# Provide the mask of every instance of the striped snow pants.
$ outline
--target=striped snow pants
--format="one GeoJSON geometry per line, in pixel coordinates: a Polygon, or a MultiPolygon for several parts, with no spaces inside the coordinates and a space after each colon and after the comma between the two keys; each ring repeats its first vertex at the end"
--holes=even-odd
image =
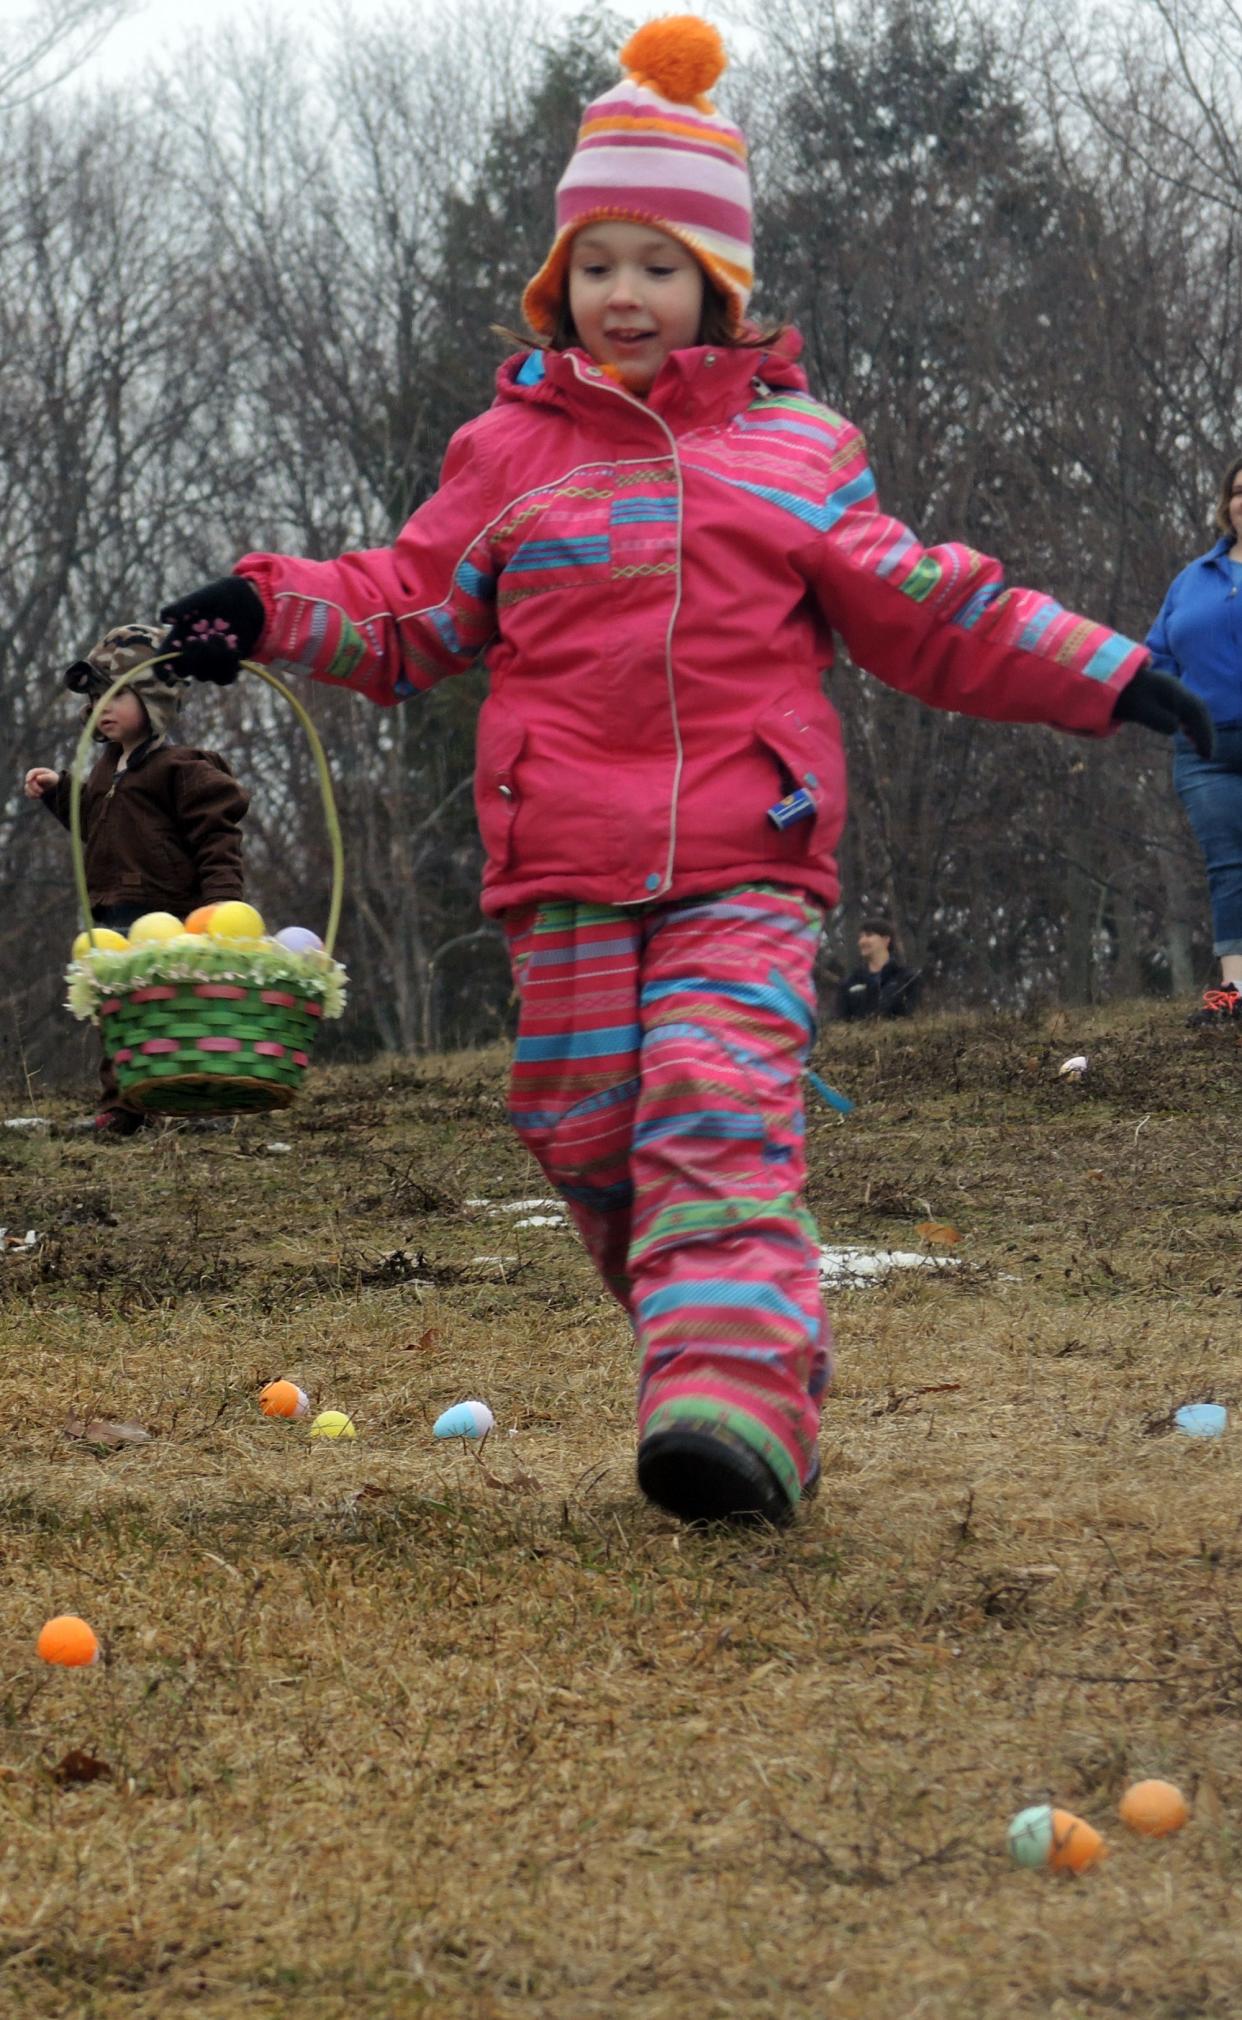
{"type": "Polygon", "coordinates": [[[798,892],[771,886],[743,886],[717,894],[634,910],[566,901],[515,908],[504,918],[520,1008],[510,1099],[514,1126],[563,1198],[602,1277],[630,1315],[639,1348],[639,1435],[679,1425],[726,1424],[767,1459],[793,1502],[815,1467],[820,1404],[830,1376],[831,1336],[819,1289],[817,1232],[803,1201],[805,1171],[802,1074],[814,1029],[813,963],[823,914],[798,892]]]}

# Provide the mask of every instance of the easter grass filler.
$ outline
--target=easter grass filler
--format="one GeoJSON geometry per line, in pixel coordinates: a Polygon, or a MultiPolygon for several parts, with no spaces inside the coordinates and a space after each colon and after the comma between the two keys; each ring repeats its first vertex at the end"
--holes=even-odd
{"type": "Polygon", "coordinates": [[[125,951],[94,950],[72,960],[67,970],[67,1007],[79,1020],[97,1019],[102,1003],[142,988],[168,984],[229,983],[249,989],[287,990],[316,1003],[325,1019],[340,1018],[345,1006],[347,972],[335,958],[320,949],[300,955],[270,941],[220,941],[200,935],[182,941],[147,943],[125,951]]]}

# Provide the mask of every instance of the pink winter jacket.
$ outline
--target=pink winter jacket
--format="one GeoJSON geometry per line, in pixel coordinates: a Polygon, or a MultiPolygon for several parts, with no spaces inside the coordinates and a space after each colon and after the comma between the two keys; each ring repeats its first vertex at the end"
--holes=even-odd
{"type": "Polygon", "coordinates": [[[879,508],[860,432],[807,394],[794,337],[770,352],[696,347],[670,356],[646,401],[628,394],[578,350],[513,357],[501,368],[494,406],[453,436],[437,490],[389,547],[321,562],[252,553],[236,565],[262,596],[268,617],[257,655],[271,665],[395,703],[485,658],[491,681],[478,726],[475,795],[485,852],[484,911],[557,896],[626,906],[768,879],[835,902],[839,887],[834,855],[846,808],[842,734],[821,684],[838,632],[859,666],[930,705],[984,717],[1104,734],[1118,693],[1148,658],[1145,649],[1027,589],[1005,587],[1000,564],[960,544],[928,548],[879,508]],[[769,820],[769,808],[800,788],[814,811],[783,830],[769,820]]]}

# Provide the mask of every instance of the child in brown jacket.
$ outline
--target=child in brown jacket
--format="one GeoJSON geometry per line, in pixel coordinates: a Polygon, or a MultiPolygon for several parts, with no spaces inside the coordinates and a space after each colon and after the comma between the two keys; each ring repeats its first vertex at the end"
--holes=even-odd
{"type": "MultiPolygon", "coordinates": [[[[123,932],[144,913],[162,909],[183,918],[197,906],[243,897],[241,824],[250,799],[218,754],[174,743],[170,735],[181,703],[182,683],[162,678],[163,668],[154,666],[111,700],[96,729],[104,750],[82,786],[82,828],[87,886],[95,923],[123,932]]],[[[141,624],[116,627],[63,676],[67,687],[93,704],[121,673],[139,667],[159,651],[164,628],[141,624]]],[[[101,1068],[103,1100],[93,1126],[100,1135],[127,1136],[142,1125],[143,1114],[125,1103],[106,1053],[101,1068]]],[[[40,800],[66,828],[70,820],[70,774],[36,766],[25,774],[25,795],[40,800]]]]}

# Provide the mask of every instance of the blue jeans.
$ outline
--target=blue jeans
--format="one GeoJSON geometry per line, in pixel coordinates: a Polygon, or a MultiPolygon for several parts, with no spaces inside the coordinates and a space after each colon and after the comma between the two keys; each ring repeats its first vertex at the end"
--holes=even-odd
{"type": "Polygon", "coordinates": [[[1190,742],[1180,734],[1175,739],[1173,781],[1205,860],[1209,888],[1215,956],[1242,955],[1242,725],[1216,726],[1214,756],[1209,762],[1198,756],[1190,742]]]}

